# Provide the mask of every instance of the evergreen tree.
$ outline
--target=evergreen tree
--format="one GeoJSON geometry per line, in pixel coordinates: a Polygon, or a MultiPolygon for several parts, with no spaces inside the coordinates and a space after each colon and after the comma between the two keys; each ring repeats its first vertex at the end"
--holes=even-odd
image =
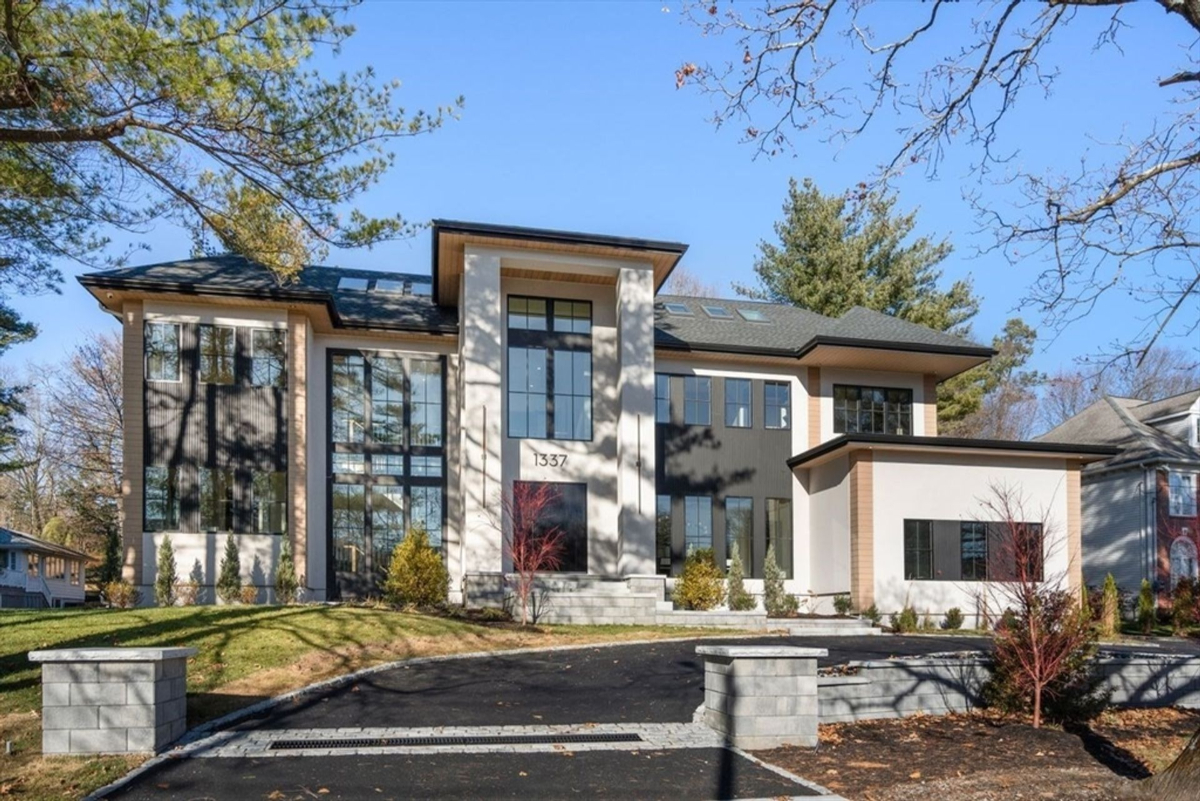
{"type": "Polygon", "coordinates": [[[227,537],[223,556],[220,564],[216,590],[219,599],[226,604],[235,603],[240,597],[241,586],[240,569],[240,557],[235,539],[232,535],[227,537]]]}
{"type": "Polygon", "coordinates": [[[1138,622],[1144,634],[1151,634],[1157,621],[1157,603],[1151,583],[1143,578],[1138,596],[1137,609],[1138,622]]]}
{"type": "Polygon", "coordinates": [[[769,616],[784,616],[795,613],[799,607],[796,597],[786,592],[784,575],[777,562],[773,543],[768,546],[764,562],[764,608],[769,616]]]}
{"type": "Polygon", "coordinates": [[[1109,572],[1106,576],[1102,592],[1102,605],[1100,615],[1100,637],[1109,639],[1113,638],[1120,632],[1121,602],[1120,593],[1113,575],[1109,572]]]}
{"type": "Polygon", "coordinates": [[[290,604],[296,600],[298,585],[293,556],[289,538],[284,536],[280,556],[275,575],[275,601],[279,604],[290,604]]]}
{"type": "Polygon", "coordinates": [[[755,598],[744,587],[744,568],[738,544],[736,540],[731,545],[729,554],[730,566],[727,576],[727,602],[730,609],[734,611],[746,611],[754,609],[757,604],[755,598]]]}
{"type": "Polygon", "coordinates": [[[159,549],[155,582],[155,597],[157,605],[166,607],[173,606],[176,599],[176,587],[178,580],[176,562],[172,543],[169,536],[165,536],[159,549]]]}
{"type": "Polygon", "coordinates": [[[120,579],[122,571],[122,556],[120,532],[115,528],[111,528],[106,533],[103,560],[98,577],[98,582],[103,585],[120,579]]]}

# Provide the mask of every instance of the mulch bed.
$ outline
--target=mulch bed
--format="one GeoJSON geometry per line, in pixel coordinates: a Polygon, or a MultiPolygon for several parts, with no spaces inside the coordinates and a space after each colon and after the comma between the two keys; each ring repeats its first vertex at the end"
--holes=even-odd
{"type": "Polygon", "coordinates": [[[853,801],[916,801],[921,798],[942,801],[1020,801],[1024,799],[1060,799],[1064,801],[1107,801],[1120,799],[1133,781],[1167,767],[1200,724],[1200,711],[1175,709],[1109,711],[1086,727],[1034,729],[1025,722],[982,713],[830,725],[821,727],[819,749],[784,748],[756,753],[758,757],[818,783],[853,801]]]}

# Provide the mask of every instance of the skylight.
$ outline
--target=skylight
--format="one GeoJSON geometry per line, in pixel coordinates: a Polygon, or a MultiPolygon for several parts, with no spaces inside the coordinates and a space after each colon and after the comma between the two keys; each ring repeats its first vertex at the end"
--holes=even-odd
{"type": "Polygon", "coordinates": [[[753,322],[769,322],[769,319],[760,310],[748,308],[738,308],[737,311],[745,320],[753,322]]]}
{"type": "Polygon", "coordinates": [[[374,290],[378,291],[403,294],[405,287],[405,282],[401,280],[385,279],[377,279],[374,290]]]}
{"type": "Polygon", "coordinates": [[[338,285],[338,290],[355,290],[366,291],[368,288],[368,279],[356,277],[345,276],[340,278],[338,285]]]}
{"type": "Polygon", "coordinates": [[[414,281],[411,282],[411,294],[419,296],[432,296],[432,281],[414,281]]]}
{"type": "Polygon", "coordinates": [[[715,305],[702,305],[701,307],[709,317],[720,319],[732,319],[733,315],[726,307],[715,305]]]}
{"type": "Polygon", "coordinates": [[[664,309],[671,314],[685,316],[692,316],[692,313],[690,309],[686,304],[674,302],[668,302],[663,304],[664,309]]]}

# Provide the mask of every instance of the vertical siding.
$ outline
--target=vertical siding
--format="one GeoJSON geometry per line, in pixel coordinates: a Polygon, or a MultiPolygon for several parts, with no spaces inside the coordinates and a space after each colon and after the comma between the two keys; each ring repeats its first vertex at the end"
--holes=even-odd
{"type": "Polygon", "coordinates": [[[938,380],[936,375],[925,373],[923,385],[924,431],[924,436],[937,436],[938,432],[937,407],[937,390],[938,380]]]}
{"type": "Polygon", "coordinates": [[[123,316],[122,366],[123,424],[122,533],[124,557],[122,573],[125,580],[135,584],[142,584],[143,542],[143,497],[144,409],[143,382],[144,365],[143,320],[143,306],[141,300],[124,303],[123,316]]]}
{"type": "Polygon", "coordinates": [[[1110,572],[1120,588],[1131,592],[1136,591],[1144,575],[1142,538],[1144,506],[1140,487],[1141,471],[1131,470],[1110,473],[1087,479],[1081,487],[1081,520],[1083,581],[1090,586],[1101,586],[1110,572]]]}
{"type": "Polygon", "coordinates": [[[1067,521],[1066,532],[1068,584],[1071,591],[1078,594],[1083,585],[1082,570],[1081,537],[1081,464],[1077,461],[1068,461],[1066,465],[1067,521]]]}
{"type": "Polygon", "coordinates": [[[821,379],[821,371],[819,367],[809,367],[807,372],[808,418],[807,422],[808,434],[808,448],[818,447],[821,441],[821,405],[820,401],[821,379]]]}
{"type": "Polygon", "coordinates": [[[865,609],[874,603],[875,590],[874,551],[874,500],[873,455],[871,451],[858,451],[850,454],[850,535],[851,595],[857,609],[865,609]]]}

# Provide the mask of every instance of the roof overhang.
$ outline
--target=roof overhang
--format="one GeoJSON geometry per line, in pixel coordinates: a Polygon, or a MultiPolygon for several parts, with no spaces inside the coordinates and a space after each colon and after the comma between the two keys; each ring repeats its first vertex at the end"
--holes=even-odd
{"type": "Polygon", "coordinates": [[[946,437],[910,436],[883,434],[846,434],[837,437],[792,457],[787,463],[791,469],[811,468],[852,452],[866,450],[896,453],[909,452],[960,455],[1015,456],[1025,458],[1035,458],[1076,461],[1082,464],[1108,459],[1117,453],[1117,449],[1111,447],[1055,443],[946,437]]]}
{"type": "Polygon", "coordinates": [[[595,257],[648,264],[653,268],[655,290],[662,286],[689,246],[682,243],[543,229],[457,221],[433,220],[432,275],[435,297],[440,305],[456,306],[467,245],[595,257]]]}

